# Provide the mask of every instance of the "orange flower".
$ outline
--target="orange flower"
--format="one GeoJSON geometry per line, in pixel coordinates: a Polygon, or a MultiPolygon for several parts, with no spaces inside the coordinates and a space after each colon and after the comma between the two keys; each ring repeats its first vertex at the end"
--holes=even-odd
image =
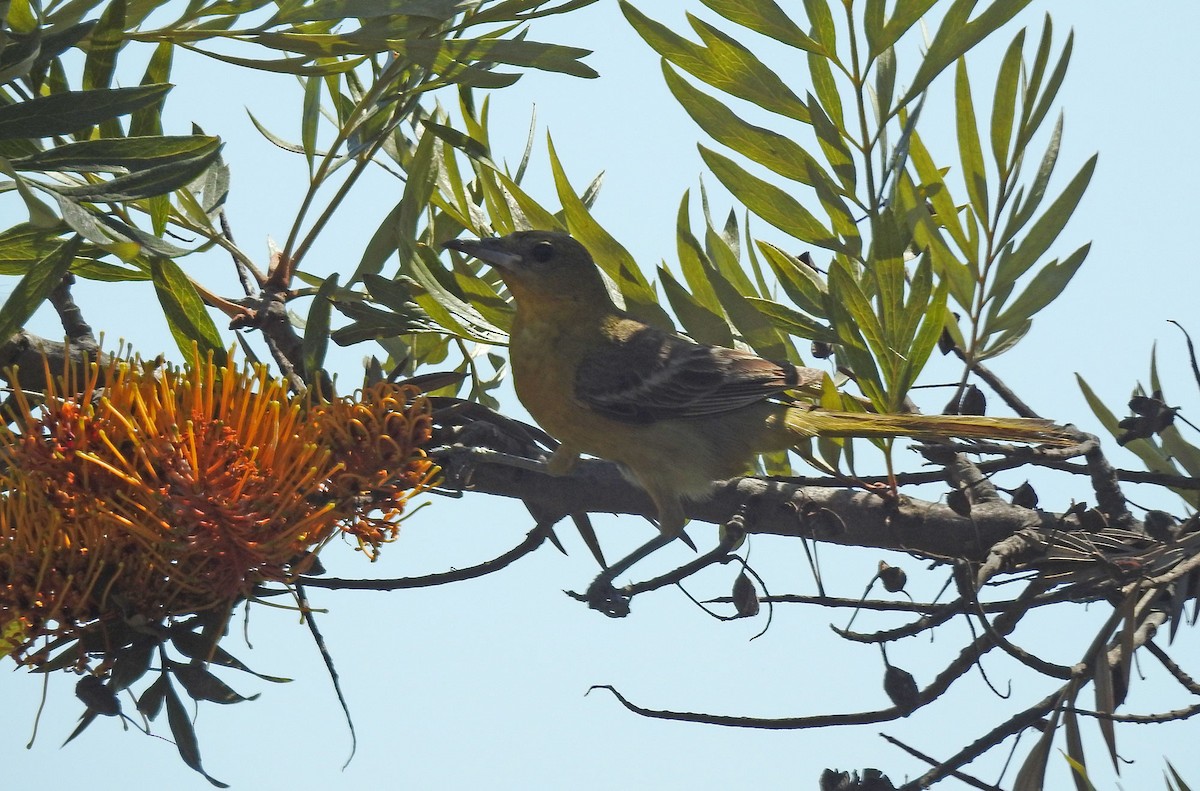
{"type": "Polygon", "coordinates": [[[375,554],[380,543],[394,539],[403,505],[414,492],[427,487],[437,470],[416,447],[429,438],[429,404],[412,389],[382,384],[360,394],[366,402],[349,398],[314,407],[261,367],[216,366],[211,355],[186,367],[149,369],[136,359],[89,364],[79,380],[71,369],[48,389],[36,415],[12,376],[18,409],[30,418],[17,430],[0,427],[0,653],[25,651],[43,634],[76,639],[91,626],[118,619],[144,623],[213,610],[225,611],[263,582],[289,582],[310,567],[317,551],[342,528],[375,554]]]}
{"type": "Polygon", "coordinates": [[[430,438],[433,425],[429,401],[413,386],[381,382],[352,395],[314,408],[314,418],[320,427],[322,444],[331,450],[342,468],[332,476],[331,489],[344,511],[357,514],[343,528],[358,539],[359,545],[372,560],[377,559],[380,544],[396,540],[404,506],[413,495],[430,487],[440,471],[420,449],[430,438]]]}

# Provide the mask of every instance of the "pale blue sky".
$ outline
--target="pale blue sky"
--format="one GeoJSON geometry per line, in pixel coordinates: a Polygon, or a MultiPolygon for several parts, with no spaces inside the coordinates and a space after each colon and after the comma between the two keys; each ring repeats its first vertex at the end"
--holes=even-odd
{"type": "MultiPolygon", "coordinates": [[[[197,727],[208,771],[238,788],[310,790],[387,788],[756,789],[812,788],[821,769],[879,767],[898,782],[925,769],[878,737],[886,732],[934,755],[948,755],[1051,688],[996,655],[985,665],[994,683],[1013,686],[1012,700],[998,701],[974,674],[941,701],[900,723],[803,733],[736,730],[638,719],[602,692],[584,697],[589,684],[610,683],[646,706],[730,714],[789,716],[884,707],[878,650],[841,642],[826,626],[849,615],[779,607],[770,632],[751,643],[762,622],[717,623],[668,590],[637,601],[632,618],[612,622],[560,593],[587,585],[595,566],[570,529],[561,529],[570,557],[548,548],[494,576],[452,586],[390,594],[312,591],[328,644],[340,671],[358,731],[358,755],[343,772],[350,740],[316,652],[294,614],[256,606],[250,616],[251,651],[233,635],[227,647],[257,671],[297,679],[282,686],[232,674],[225,678],[243,694],[263,693],[255,703],[201,707],[197,727]]],[[[1091,256],[1064,296],[1041,315],[1022,346],[996,363],[996,369],[1042,413],[1098,431],[1074,384],[1075,371],[1084,375],[1115,410],[1145,372],[1156,339],[1169,400],[1186,406],[1198,402],[1173,317],[1194,331],[1195,251],[1189,236],[1200,169],[1190,152],[1198,124],[1194,36],[1200,29],[1200,6],[1179,0],[1154,4],[1037,2],[972,59],[978,102],[1012,33],[1053,11],[1057,42],[1075,29],[1075,55],[1059,100],[1067,118],[1058,176],[1070,175],[1096,150],[1102,155],[1090,189],[1055,253],[1094,241],[1091,256]]],[[[531,37],[587,47],[599,81],[534,73],[493,98],[492,125],[498,154],[519,157],[533,102],[576,186],[607,171],[596,217],[648,267],[674,258],[674,216],[684,189],[695,191],[702,168],[694,143],[704,139],[663,87],[657,58],[629,29],[612,1],[565,18],[537,23],[531,37]]],[[[193,120],[224,139],[234,181],[228,212],[239,243],[264,259],[268,235],[282,242],[303,189],[304,163],[273,148],[254,132],[241,108],[249,107],[280,136],[298,138],[298,94],[288,77],[252,77],[179,53],[169,110],[177,133],[193,120]]],[[[5,678],[6,722],[0,740],[9,780],[99,789],[209,787],[179,761],[173,746],[100,722],[60,752],[80,706],[70,693],[75,679],[56,675],[33,751],[24,750],[42,679],[17,673],[5,678]]],[[[469,495],[459,502],[440,498],[405,525],[403,537],[372,567],[347,548],[331,547],[325,562],[339,576],[403,576],[471,565],[516,544],[532,525],[519,505],[469,495]]],[[[75,293],[89,321],[110,336],[130,339],[146,356],[172,350],[150,288],[85,286],[75,293]]],[[[1162,753],[1194,784],[1200,781],[1193,726],[1122,728],[1118,745],[1138,762],[1122,769],[1125,789],[1161,788],[1162,753]]],[[[348,271],[401,188],[382,177],[355,200],[308,260],[313,269],[348,271]]],[[[1018,639],[1059,662],[1074,663],[1103,608],[1079,608],[1037,618],[1018,639]]],[[[758,538],[752,556],[776,592],[812,592],[800,543],[758,538]]],[[[927,684],[966,635],[966,625],[955,621],[932,643],[910,640],[889,650],[890,659],[927,684]]],[[[882,554],[820,549],[826,580],[839,595],[858,595],[882,554]]],[[[1147,661],[1129,704],[1132,711],[1159,711],[1185,703],[1147,661]]],[[[610,557],[651,535],[648,523],[625,517],[598,521],[610,557]]],[[[237,287],[226,258],[187,261],[188,270],[228,294],[237,287]]],[[[1080,481],[1055,480],[1040,491],[1043,506],[1059,510],[1090,494],[1080,481]]],[[[953,154],[953,117],[935,120],[936,102],[925,113],[927,143],[953,154]]],[[[1098,788],[1117,788],[1092,722],[1084,722],[1098,788]]],[[[554,203],[542,142],[526,185],[537,198],[554,203]]],[[[658,20],[682,30],[684,3],[638,4],[658,20]]],[[[348,378],[368,349],[366,345],[334,354],[333,366],[348,378]]],[[[728,580],[717,571],[690,585],[696,592],[719,593],[728,580]]],[[[969,771],[994,781],[1004,756],[997,753],[969,771]]],[[[1184,627],[1178,656],[1196,657],[1197,637],[1184,627]]],[[[1056,755],[1055,789],[1069,787],[1063,759],[1056,755]]],[[[729,202],[713,189],[714,211],[723,217],[729,202]]],[[[699,525],[690,531],[703,546],[714,532],[699,525]]],[[[921,563],[888,557],[921,578],[921,563]]],[[[50,335],[57,331],[44,315],[32,329],[50,335]]],[[[673,546],[660,565],[689,556],[673,546]]]]}

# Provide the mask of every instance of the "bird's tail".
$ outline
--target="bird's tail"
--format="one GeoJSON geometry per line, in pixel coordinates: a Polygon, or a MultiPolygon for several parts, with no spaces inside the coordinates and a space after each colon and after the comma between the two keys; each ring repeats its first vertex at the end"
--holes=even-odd
{"type": "Polygon", "coordinates": [[[1079,441],[1064,427],[1044,419],[951,415],[927,415],[915,413],[889,414],[840,412],[793,407],[788,410],[785,420],[789,432],[803,438],[818,436],[875,438],[908,437],[923,439],[942,439],[951,438],[1018,442],[1067,446],[1079,441]]]}

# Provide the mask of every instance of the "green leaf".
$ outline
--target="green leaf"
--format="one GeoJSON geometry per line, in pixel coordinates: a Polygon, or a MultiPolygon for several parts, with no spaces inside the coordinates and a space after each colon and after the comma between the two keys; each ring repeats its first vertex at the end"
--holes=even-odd
{"type": "Polygon", "coordinates": [[[839,337],[832,329],[809,316],[772,300],[755,298],[747,298],[747,302],[770,320],[777,329],[787,334],[802,338],[829,343],[839,343],[839,337]]]}
{"type": "Polygon", "coordinates": [[[701,155],[707,165],[730,192],[751,211],[773,226],[803,241],[831,250],[843,252],[847,249],[836,236],[822,225],[810,212],[788,193],[773,185],[754,176],[728,158],[703,146],[699,146],[701,155]]]}
{"type": "Polygon", "coordinates": [[[18,282],[0,309],[0,339],[8,340],[32,316],[68,272],[83,241],[80,236],[73,236],[46,253],[18,282]]]}
{"type": "Polygon", "coordinates": [[[674,97],[697,125],[717,141],[786,178],[808,185],[813,184],[813,173],[821,170],[820,164],[806,151],[789,137],[750,123],[724,104],[698,90],[681,77],[663,59],[662,66],[665,80],[674,97]]]}
{"type": "Polygon", "coordinates": [[[334,273],[323,282],[315,295],[306,320],[302,341],[302,356],[304,369],[309,381],[316,381],[316,372],[322,369],[328,344],[332,309],[332,298],[338,287],[338,274],[334,273]]]}
{"type": "Polygon", "coordinates": [[[202,665],[177,662],[170,662],[169,666],[173,675],[184,688],[189,697],[196,701],[209,701],[225,705],[257,699],[260,695],[242,696],[202,665]]]}
{"type": "Polygon", "coordinates": [[[788,297],[805,312],[818,316],[823,315],[826,286],[819,274],[811,265],[775,246],[761,240],[756,243],[788,297]]]}
{"type": "Polygon", "coordinates": [[[1001,64],[994,94],[990,132],[993,157],[999,172],[1003,174],[1008,173],[1008,155],[1015,116],[1015,104],[1021,75],[1022,55],[1025,33],[1023,28],[1014,38],[1004,56],[1001,64]]]}
{"type": "Polygon", "coordinates": [[[749,298],[740,293],[721,273],[714,271],[711,275],[714,289],[731,321],[738,330],[742,339],[758,354],[769,359],[788,359],[788,347],[771,320],[752,303],[749,298]]]}
{"type": "Polygon", "coordinates": [[[10,177],[14,186],[26,207],[30,223],[36,226],[46,228],[57,228],[60,224],[60,219],[49,206],[34,194],[32,186],[38,182],[29,182],[10,167],[9,162],[0,156],[0,173],[10,177]]]}
{"type": "MultiPolygon", "coordinates": [[[[678,208],[676,226],[677,254],[684,277],[691,290],[691,294],[701,305],[714,314],[722,314],[722,308],[709,278],[709,272],[713,266],[700,242],[691,231],[689,209],[689,192],[685,192],[678,208]]],[[[728,346],[733,342],[730,334],[729,343],[721,344],[728,346]]]]}
{"type": "Polygon", "coordinates": [[[1032,111],[1027,103],[1023,114],[1022,127],[1018,143],[1023,147],[1034,135],[1047,114],[1063,81],[1073,48],[1073,31],[1069,36],[1059,59],[1051,76],[1032,111]]]}
{"type": "MultiPolygon", "coordinates": [[[[151,57],[140,84],[147,85],[166,83],[169,79],[172,63],[174,49],[170,42],[159,42],[151,57]]],[[[131,117],[128,136],[157,136],[162,134],[161,115],[164,103],[160,100],[134,112],[131,117]]]]}
{"type": "Polygon", "coordinates": [[[724,316],[712,311],[686,290],[665,267],[661,266],[658,269],[658,280],[671,307],[686,333],[699,343],[727,347],[734,345],[734,339],[729,325],[724,316]]]}
{"type": "Polygon", "coordinates": [[[973,19],[968,18],[979,0],[955,0],[946,13],[926,52],[925,56],[912,79],[908,92],[900,104],[905,105],[912,101],[947,67],[985,38],[993,33],[1015,16],[1029,4],[1030,0],[996,0],[973,19]]]}
{"type": "MultiPolygon", "coordinates": [[[[820,54],[810,53],[808,57],[810,77],[820,105],[839,130],[844,129],[845,125],[841,97],[829,60],[820,54]]],[[[808,100],[809,109],[811,114],[813,101],[811,95],[808,100]]]]}
{"type": "Polygon", "coordinates": [[[187,158],[145,168],[132,173],[92,184],[73,186],[43,185],[57,195],[79,202],[125,202],[168,193],[189,184],[198,178],[219,156],[219,143],[204,153],[187,158]]]}
{"type": "Polygon", "coordinates": [[[214,786],[218,788],[227,788],[229,786],[208,775],[203,769],[197,740],[193,727],[181,700],[172,685],[168,682],[165,691],[165,700],[170,730],[180,755],[185,764],[200,774],[214,786]]]}
{"type": "Polygon", "coordinates": [[[1082,246],[1061,262],[1051,262],[1036,273],[1020,296],[993,320],[986,322],[986,332],[989,334],[1015,328],[1032,317],[1060,295],[1085,259],[1090,249],[1090,243],[1082,246]]]}
{"type": "Polygon", "coordinates": [[[219,365],[223,364],[226,354],[219,332],[208,313],[196,288],[174,261],[168,258],[156,257],[151,260],[151,277],[171,333],[184,358],[191,359],[194,345],[203,359],[210,351],[219,365]]]}
{"type": "Polygon", "coordinates": [[[711,86],[756,104],[768,110],[807,123],[808,113],[803,103],[778,76],[743,46],[689,14],[689,20],[708,46],[698,45],[676,34],[665,26],[648,18],[625,0],[620,1],[621,8],[629,22],[649,46],[672,63],[711,86]]]}
{"type": "Polygon", "coordinates": [[[825,157],[843,188],[843,194],[854,195],[856,191],[856,173],[854,161],[848,146],[842,136],[840,125],[835,124],[826,114],[822,106],[813,95],[809,94],[807,98],[811,122],[817,135],[820,146],[825,157]]]}
{"type": "Polygon", "coordinates": [[[316,141],[321,112],[321,91],[323,79],[319,77],[312,77],[303,78],[304,92],[301,115],[301,143],[309,170],[311,179],[316,155],[316,141]]]}
{"type": "Polygon", "coordinates": [[[499,21],[528,20],[552,15],[565,14],[592,4],[598,0],[568,0],[558,5],[547,8],[540,8],[545,5],[545,0],[502,0],[477,10],[469,19],[472,24],[481,24],[499,21]]]}
{"type": "Polygon", "coordinates": [[[448,21],[462,11],[476,4],[467,0],[409,0],[403,3],[392,0],[315,0],[304,3],[281,4],[281,8],[272,21],[277,24],[327,20],[340,21],[353,17],[362,20],[379,17],[408,16],[418,16],[441,22],[448,21]]]}
{"type": "Polygon", "coordinates": [[[190,136],[154,136],[92,139],[51,148],[31,155],[11,160],[11,166],[18,170],[126,173],[151,167],[210,155],[220,149],[221,141],[217,137],[194,135],[190,136]]]}
{"type": "Polygon", "coordinates": [[[1063,118],[1060,114],[1034,179],[1027,194],[1024,198],[1019,194],[1011,210],[1003,232],[996,244],[1001,247],[1008,244],[1033,216],[1045,195],[1051,177],[1054,170],[1061,144],[1063,118]]]}
{"type": "Polygon", "coordinates": [[[111,118],[128,114],[159,100],[172,88],[169,84],[87,91],[71,91],[35,98],[27,101],[0,107],[0,140],[15,138],[40,138],[68,134],[111,118]]]}
{"type": "Polygon", "coordinates": [[[937,0],[897,0],[891,17],[884,25],[882,30],[873,43],[869,50],[869,57],[874,58],[881,56],[885,51],[893,47],[896,42],[937,3],[937,0]]]}
{"type": "Polygon", "coordinates": [[[804,0],[805,13],[811,25],[811,34],[813,38],[825,51],[831,59],[836,56],[837,33],[830,9],[830,5],[827,0],[804,0]]]}
{"type": "MultiPolygon", "coordinates": [[[[595,70],[579,60],[590,54],[590,50],[522,39],[481,39],[454,39],[437,41],[425,39],[405,39],[389,40],[385,43],[399,55],[407,56],[428,64],[440,72],[453,74],[452,65],[463,65],[478,61],[495,62],[566,74],[583,78],[594,78],[599,76],[595,70]]],[[[315,55],[331,55],[342,54],[340,45],[328,48],[322,47],[308,53],[315,55]]]]}
{"type": "Polygon", "coordinates": [[[946,325],[947,312],[946,307],[948,286],[945,281],[939,282],[931,300],[925,310],[920,327],[908,348],[895,388],[896,392],[902,396],[909,392],[937,345],[946,325]]]}
{"type": "Polygon", "coordinates": [[[553,145],[548,135],[548,146],[552,170],[559,199],[562,204],[570,233],[588,249],[601,269],[616,283],[630,313],[641,320],[659,327],[670,328],[672,324],[669,317],[658,303],[653,290],[632,257],[591,215],[570,184],[553,145]]]}
{"type": "Polygon", "coordinates": [[[1037,740],[1019,769],[1013,783],[1013,791],[1042,791],[1045,785],[1045,774],[1047,769],[1049,753],[1056,733],[1061,707],[1055,707],[1049,722],[1043,726],[1037,740]]]}
{"type": "Polygon", "coordinates": [[[978,217],[986,218],[990,216],[986,174],[981,145],[967,71],[965,59],[959,58],[957,63],[955,104],[959,151],[967,193],[978,217]]]}
{"type": "Polygon", "coordinates": [[[844,258],[836,256],[829,272],[826,311],[842,346],[841,352],[847,359],[856,376],[857,383],[867,397],[878,407],[893,411],[872,353],[888,353],[883,328],[875,314],[870,301],[862,290],[844,258]]]}
{"type": "Polygon", "coordinates": [[[1006,250],[1001,255],[997,264],[993,289],[998,291],[1009,287],[1037,261],[1057,238],[1075,210],[1089,183],[1097,162],[1097,155],[1093,155],[1064,189],[1060,195],[1034,224],[1019,245],[1010,253],[1006,250]]]}
{"type": "Polygon", "coordinates": [[[966,258],[969,265],[974,265],[974,271],[979,271],[976,263],[977,249],[971,245],[959,219],[958,212],[953,196],[945,182],[941,171],[933,159],[917,131],[913,130],[909,143],[909,160],[916,169],[918,179],[926,198],[933,206],[938,221],[955,242],[966,258]]]}
{"type": "Polygon", "coordinates": [[[410,275],[422,291],[413,293],[412,297],[434,321],[454,334],[473,340],[494,345],[505,345],[508,341],[508,335],[486,320],[478,310],[441,282],[434,270],[442,266],[434,252],[422,244],[405,264],[403,270],[410,275]]]}
{"type": "MultiPolygon", "coordinates": [[[[111,83],[115,68],[117,54],[125,42],[126,6],[125,0],[113,0],[106,7],[89,38],[87,46],[87,56],[83,67],[82,86],[84,90],[92,90],[108,88],[111,83]]],[[[119,127],[113,128],[104,129],[104,136],[118,136],[122,133],[119,127]]]]}
{"type": "Polygon", "coordinates": [[[772,0],[702,0],[704,5],[729,20],[761,34],[798,49],[821,54],[825,52],[824,48],[810,37],[772,0]]]}

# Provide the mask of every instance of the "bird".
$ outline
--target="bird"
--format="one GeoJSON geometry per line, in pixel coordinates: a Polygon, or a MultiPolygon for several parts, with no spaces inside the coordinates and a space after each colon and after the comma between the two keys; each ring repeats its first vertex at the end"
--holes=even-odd
{"type": "Polygon", "coordinates": [[[659,536],[604,570],[588,590],[589,604],[614,616],[628,611],[614,603],[612,581],[642,559],[681,534],[686,523],[685,502],[706,498],[715,483],[748,473],[759,454],[794,448],[815,437],[896,437],[988,439],[1068,445],[1068,435],[1052,422],[1040,419],[978,416],[860,413],[822,410],[789,394],[818,396],[825,371],[766,359],[744,350],[706,345],[636,319],[615,304],[597,265],[584,245],[564,231],[526,230],[499,237],[449,240],[444,246],[492,266],[516,303],[509,339],[509,360],[516,396],[540,426],[561,443],[546,462],[546,472],[557,476],[569,473],[583,453],[613,462],[648,495],[656,508],[659,536]]]}

